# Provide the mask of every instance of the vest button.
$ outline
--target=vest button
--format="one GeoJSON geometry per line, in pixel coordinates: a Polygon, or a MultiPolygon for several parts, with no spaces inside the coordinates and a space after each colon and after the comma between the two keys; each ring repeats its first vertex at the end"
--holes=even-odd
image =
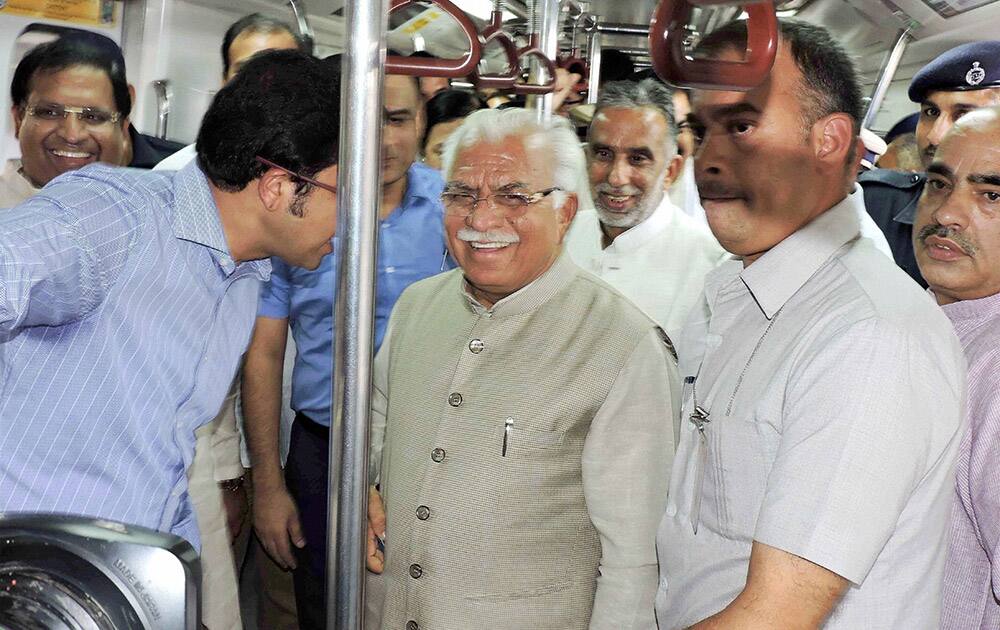
{"type": "Polygon", "coordinates": [[[421,505],[416,508],[416,515],[419,520],[424,521],[428,519],[430,515],[430,510],[427,506],[421,505]]]}
{"type": "Polygon", "coordinates": [[[482,340],[478,339],[474,339],[469,342],[469,350],[474,354],[478,354],[482,352],[485,348],[485,344],[482,340]]]}
{"type": "Polygon", "coordinates": [[[406,630],[419,630],[419,626],[416,621],[411,620],[407,622],[406,626],[406,630]]]}
{"type": "Polygon", "coordinates": [[[451,406],[455,407],[459,407],[463,401],[463,396],[459,393],[455,392],[455,393],[450,394],[448,398],[448,402],[451,406]]]}
{"type": "Polygon", "coordinates": [[[411,564],[409,568],[409,573],[411,577],[415,579],[419,579],[423,574],[422,567],[418,564],[411,564]]]}
{"type": "Polygon", "coordinates": [[[432,461],[438,463],[442,462],[445,458],[446,454],[445,450],[441,448],[436,448],[432,450],[431,457],[432,461]]]}

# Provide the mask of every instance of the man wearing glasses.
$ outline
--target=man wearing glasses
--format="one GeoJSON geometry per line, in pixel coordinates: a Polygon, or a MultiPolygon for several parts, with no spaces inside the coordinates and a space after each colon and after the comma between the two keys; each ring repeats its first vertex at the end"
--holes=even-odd
{"type": "Polygon", "coordinates": [[[25,200],[57,176],[95,162],[123,165],[126,161],[126,141],[131,103],[124,67],[98,48],[75,39],[64,38],[33,48],[17,66],[11,86],[12,108],[15,135],[20,143],[21,159],[9,161],[0,177],[0,208],[10,207],[25,200]]]}
{"type": "Polygon", "coordinates": [[[270,256],[301,267],[316,268],[328,253],[335,228],[339,111],[338,75],[319,61],[296,51],[274,51],[252,59],[216,96],[203,121],[197,142],[198,160],[176,173],[152,173],[93,164],[61,177],[22,204],[0,213],[0,444],[0,512],[64,512],[120,521],[172,532],[198,545],[199,533],[188,492],[185,470],[192,461],[196,430],[218,412],[252,333],[261,282],[270,275],[270,256]]]}
{"type": "Polygon", "coordinates": [[[539,124],[533,111],[511,109],[475,111],[447,142],[443,161],[445,229],[449,250],[461,268],[417,283],[398,300],[373,372],[372,480],[380,482],[380,493],[371,492],[368,565],[385,583],[382,628],[653,628],[652,604],[656,588],[655,529],[662,511],[673,450],[672,422],[679,385],[671,344],[652,320],[602,281],[576,266],[561,248],[581,196],[587,198],[584,156],[573,131],[563,118],[539,124]]]}

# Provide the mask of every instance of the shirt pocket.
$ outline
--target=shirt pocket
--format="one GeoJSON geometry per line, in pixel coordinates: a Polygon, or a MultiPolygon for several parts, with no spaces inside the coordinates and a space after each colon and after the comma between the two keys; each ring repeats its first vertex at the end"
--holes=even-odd
{"type": "Polygon", "coordinates": [[[714,493],[719,532],[732,540],[752,541],[755,533],[757,518],[764,500],[769,475],[777,450],[779,435],[771,424],[759,419],[755,414],[748,417],[732,416],[720,418],[711,429],[713,434],[710,455],[711,475],[706,475],[706,484],[710,477],[715,484],[714,493]]]}

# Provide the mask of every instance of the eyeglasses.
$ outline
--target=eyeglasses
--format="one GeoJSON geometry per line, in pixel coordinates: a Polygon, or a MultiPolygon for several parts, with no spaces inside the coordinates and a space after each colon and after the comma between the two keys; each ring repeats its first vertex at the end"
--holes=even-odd
{"type": "Polygon", "coordinates": [[[445,190],[441,196],[446,214],[453,216],[466,217],[472,214],[478,204],[492,200],[496,206],[502,209],[506,218],[518,218],[526,213],[530,205],[537,203],[552,193],[563,189],[557,187],[553,187],[532,193],[514,192],[502,192],[480,197],[474,194],[455,190],[445,190]]]}
{"type": "Polygon", "coordinates": [[[84,125],[91,128],[97,128],[117,123],[121,118],[121,114],[117,112],[109,112],[98,108],[82,107],[76,107],[54,104],[28,106],[25,109],[26,114],[39,120],[52,122],[66,119],[69,114],[73,114],[84,125]]]}
{"type": "Polygon", "coordinates": [[[270,167],[279,169],[294,178],[328,191],[337,196],[337,188],[333,186],[323,183],[315,179],[298,173],[275,163],[269,160],[259,156],[255,156],[256,160],[265,165],[270,167]]]}

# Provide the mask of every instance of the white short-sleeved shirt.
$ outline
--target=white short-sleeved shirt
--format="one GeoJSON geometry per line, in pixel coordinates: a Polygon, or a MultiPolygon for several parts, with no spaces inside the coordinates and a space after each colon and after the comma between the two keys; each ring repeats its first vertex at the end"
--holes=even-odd
{"type": "Polygon", "coordinates": [[[852,584],[826,623],[826,628],[934,628],[938,624],[948,516],[954,495],[954,468],[963,422],[965,371],[962,350],[948,321],[932,299],[866,239],[860,238],[855,195],[851,195],[744,269],[740,261],[728,261],[708,275],[704,298],[677,341],[684,386],[679,446],[674,461],[668,505],[656,536],[661,576],[656,606],[660,630],[690,626],[724,609],[745,587],[751,544],[757,541],[812,561],[847,579],[852,584]],[[709,412],[703,440],[690,417],[696,404],[709,412]]]}

